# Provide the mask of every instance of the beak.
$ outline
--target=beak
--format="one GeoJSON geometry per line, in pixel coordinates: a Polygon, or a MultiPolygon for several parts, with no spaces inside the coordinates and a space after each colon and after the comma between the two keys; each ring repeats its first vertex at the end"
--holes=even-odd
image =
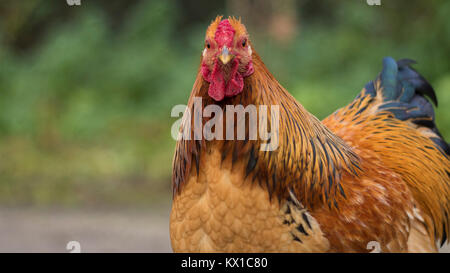
{"type": "Polygon", "coordinates": [[[231,55],[227,47],[225,46],[224,46],[220,55],[219,58],[224,65],[226,65],[233,57],[233,55],[231,55]]]}

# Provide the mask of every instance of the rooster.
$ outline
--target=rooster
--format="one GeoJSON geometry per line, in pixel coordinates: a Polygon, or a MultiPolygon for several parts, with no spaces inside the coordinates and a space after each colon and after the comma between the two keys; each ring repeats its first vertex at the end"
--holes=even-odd
{"type": "MultiPolygon", "coordinates": [[[[321,122],[311,114],[284,89],[269,71],[252,45],[245,27],[237,18],[222,19],[219,15],[208,27],[200,65],[187,107],[188,111],[194,111],[194,98],[201,98],[202,107],[217,105],[226,113],[228,105],[257,105],[279,106],[278,148],[271,150],[259,149],[264,140],[250,139],[248,128],[244,140],[232,140],[185,138],[177,141],[173,164],[173,201],[170,219],[170,236],[173,250],[177,252],[368,252],[372,246],[377,244],[382,252],[437,252],[437,243],[444,243],[450,230],[450,149],[436,127],[433,107],[430,100],[437,105],[435,93],[429,83],[411,67],[413,61],[407,59],[396,61],[389,57],[383,59],[382,70],[375,80],[369,82],[349,105],[338,110],[321,122]]],[[[194,135],[195,116],[184,114],[180,128],[190,128],[189,134],[194,135]]],[[[205,122],[212,117],[202,117],[205,122]]]]}

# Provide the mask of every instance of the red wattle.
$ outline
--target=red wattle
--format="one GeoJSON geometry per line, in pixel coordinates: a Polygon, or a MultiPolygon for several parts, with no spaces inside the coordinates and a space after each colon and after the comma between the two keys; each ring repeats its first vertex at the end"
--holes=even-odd
{"type": "Polygon", "coordinates": [[[225,92],[225,96],[227,97],[231,97],[236,95],[242,92],[244,83],[243,82],[243,78],[241,74],[237,72],[239,63],[235,58],[233,61],[233,65],[230,79],[226,87],[225,92]]]}
{"type": "Polygon", "coordinates": [[[221,70],[216,62],[212,71],[210,79],[210,85],[208,91],[209,96],[214,99],[214,100],[219,101],[223,100],[225,96],[225,82],[222,71],[221,70]]]}
{"type": "Polygon", "coordinates": [[[208,95],[216,101],[222,101],[226,97],[232,97],[237,95],[243,91],[244,83],[243,78],[251,75],[254,71],[253,66],[251,60],[246,67],[246,71],[243,75],[238,71],[239,65],[239,61],[235,58],[232,62],[232,67],[230,73],[230,78],[228,82],[225,82],[224,76],[221,65],[219,65],[217,61],[214,65],[212,72],[206,64],[202,64],[201,71],[204,80],[210,83],[208,91],[208,95]]]}

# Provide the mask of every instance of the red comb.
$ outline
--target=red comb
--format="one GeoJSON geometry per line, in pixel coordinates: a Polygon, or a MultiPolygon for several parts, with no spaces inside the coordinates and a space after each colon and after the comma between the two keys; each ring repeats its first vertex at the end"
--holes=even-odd
{"type": "Polygon", "coordinates": [[[235,31],[229,22],[228,19],[225,19],[220,22],[215,33],[215,39],[220,48],[221,47],[225,45],[229,47],[232,47],[232,43],[235,32],[235,31]]]}

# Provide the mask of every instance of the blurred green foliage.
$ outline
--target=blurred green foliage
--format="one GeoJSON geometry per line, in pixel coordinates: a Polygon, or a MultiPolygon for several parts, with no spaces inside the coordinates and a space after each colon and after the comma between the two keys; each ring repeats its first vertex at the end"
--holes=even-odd
{"type": "MultiPolygon", "coordinates": [[[[223,1],[201,8],[204,1],[196,2],[195,14],[180,1],[132,1],[124,8],[103,0],[96,4],[82,0],[81,7],[57,6],[49,1],[31,1],[26,4],[16,1],[6,1],[9,6],[0,7],[0,11],[14,11],[15,15],[0,18],[0,205],[61,205],[68,206],[91,205],[148,205],[170,197],[171,162],[174,146],[170,133],[171,124],[170,111],[174,105],[186,103],[196,75],[206,27],[216,14],[230,14],[223,1]]],[[[263,32],[251,32],[258,26],[247,26],[255,47],[276,78],[311,112],[321,119],[348,103],[366,83],[378,74],[383,56],[415,59],[419,63],[416,67],[435,87],[440,105],[437,111],[437,124],[446,138],[450,140],[450,25],[448,20],[450,1],[382,1],[381,7],[370,7],[363,1],[330,1],[301,1],[296,4],[299,25],[291,43],[281,44],[263,32]]]]}

